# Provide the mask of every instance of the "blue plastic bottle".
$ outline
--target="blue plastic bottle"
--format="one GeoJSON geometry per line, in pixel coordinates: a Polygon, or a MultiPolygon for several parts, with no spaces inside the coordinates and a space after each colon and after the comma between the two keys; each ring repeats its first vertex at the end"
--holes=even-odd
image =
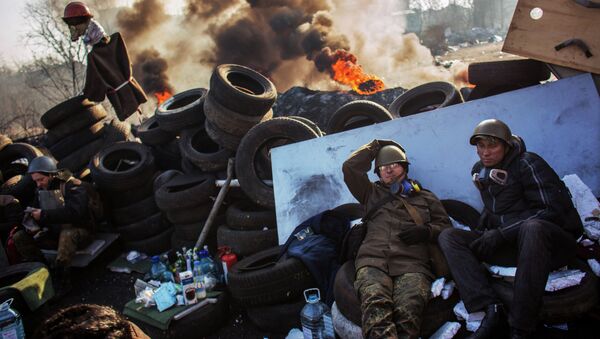
{"type": "Polygon", "coordinates": [[[0,305],[0,338],[5,338],[24,339],[25,335],[24,328],[20,314],[15,310],[9,307],[14,299],[10,298],[0,305]]]}
{"type": "Polygon", "coordinates": [[[320,294],[319,289],[315,288],[304,290],[304,296],[307,303],[303,308],[301,312],[301,322],[304,339],[334,339],[335,337],[331,316],[331,311],[327,305],[320,301],[320,294]]]}
{"type": "Polygon", "coordinates": [[[210,291],[216,286],[218,282],[216,272],[216,267],[213,260],[210,257],[210,255],[207,249],[202,249],[204,250],[199,251],[199,260],[202,272],[204,276],[204,280],[205,286],[206,291],[210,291]]]}
{"type": "Polygon", "coordinates": [[[167,270],[165,265],[161,262],[160,257],[157,255],[151,258],[152,265],[151,268],[150,272],[151,278],[155,280],[161,281],[163,280],[165,276],[164,274],[167,270]]]}

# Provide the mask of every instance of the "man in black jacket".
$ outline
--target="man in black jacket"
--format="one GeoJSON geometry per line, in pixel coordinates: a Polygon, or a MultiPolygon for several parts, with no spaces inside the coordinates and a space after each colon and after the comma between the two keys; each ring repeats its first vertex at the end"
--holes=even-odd
{"type": "Polygon", "coordinates": [[[43,256],[39,248],[40,244],[57,243],[57,254],[54,266],[59,289],[65,285],[67,290],[70,283],[69,278],[69,267],[77,249],[86,246],[91,240],[94,221],[91,212],[88,207],[89,199],[86,189],[80,185],[80,181],[72,177],[68,171],[58,171],[55,160],[46,156],[41,156],[32,160],[29,166],[28,171],[37,186],[33,206],[25,210],[34,221],[30,227],[25,227],[14,235],[15,245],[21,257],[26,261],[43,261],[43,256]],[[48,229],[45,236],[40,236],[42,231],[36,231],[35,226],[48,229]]]}
{"type": "Polygon", "coordinates": [[[525,151],[524,143],[519,137],[512,135],[508,126],[500,120],[490,119],[481,122],[475,129],[469,143],[476,146],[480,161],[473,166],[472,173],[474,183],[479,188],[484,207],[478,230],[472,232],[455,229],[447,229],[439,236],[439,243],[448,261],[450,268],[468,312],[485,311],[486,315],[478,329],[470,338],[505,338],[508,331],[503,306],[491,287],[481,261],[504,266],[517,266],[513,299],[508,320],[511,338],[528,337],[534,330],[549,272],[567,264],[575,255],[576,240],[583,231],[581,221],[571,201],[569,191],[553,169],[537,154],[525,151]]]}

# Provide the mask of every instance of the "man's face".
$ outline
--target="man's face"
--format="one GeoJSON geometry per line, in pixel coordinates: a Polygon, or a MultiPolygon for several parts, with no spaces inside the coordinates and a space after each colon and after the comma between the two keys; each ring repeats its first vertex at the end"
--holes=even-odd
{"type": "Polygon", "coordinates": [[[494,141],[483,139],[478,139],[476,145],[477,149],[477,153],[481,161],[485,167],[494,167],[502,161],[505,154],[506,148],[503,142],[498,141],[494,141]]]}
{"type": "Polygon", "coordinates": [[[379,169],[379,175],[381,180],[384,184],[389,185],[395,182],[399,182],[405,178],[406,174],[403,166],[399,163],[392,163],[392,164],[380,166],[379,169]]]}
{"type": "Polygon", "coordinates": [[[74,25],[69,25],[69,30],[71,35],[71,39],[74,43],[76,41],[80,38],[79,37],[83,36],[86,30],[89,23],[85,22],[80,24],[74,25]]]}
{"type": "Polygon", "coordinates": [[[45,190],[48,189],[49,185],[51,181],[51,177],[48,175],[41,173],[37,173],[37,172],[31,174],[32,178],[36,184],[37,188],[45,190]]]}

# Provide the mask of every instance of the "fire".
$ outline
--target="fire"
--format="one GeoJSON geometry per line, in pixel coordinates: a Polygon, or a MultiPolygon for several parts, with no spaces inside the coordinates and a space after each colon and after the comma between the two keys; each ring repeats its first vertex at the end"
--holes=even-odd
{"type": "Polygon", "coordinates": [[[172,95],[168,90],[165,90],[161,92],[155,92],[154,95],[155,96],[157,100],[157,104],[159,105],[165,101],[165,100],[169,99],[172,95]]]}
{"type": "Polygon", "coordinates": [[[377,77],[377,76],[365,73],[360,65],[358,65],[356,56],[347,51],[338,49],[332,56],[334,61],[333,61],[331,66],[333,79],[340,83],[351,86],[353,90],[362,95],[370,95],[383,90],[385,86],[382,80],[377,77]]]}

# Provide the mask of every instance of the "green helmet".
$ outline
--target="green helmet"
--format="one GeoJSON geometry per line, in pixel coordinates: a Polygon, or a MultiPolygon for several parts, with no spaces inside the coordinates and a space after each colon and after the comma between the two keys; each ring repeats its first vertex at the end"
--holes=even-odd
{"type": "Polygon", "coordinates": [[[57,165],[56,161],[52,158],[47,156],[39,156],[30,161],[28,168],[28,174],[37,173],[47,173],[45,174],[53,173],[58,173],[57,165]]]}
{"type": "Polygon", "coordinates": [[[495,119],[488,119],[482,121],[476,126],[472,135],[470,139],[470,144],[474,146],[477,142],[477,137],[482,136],[489,136],[497,138],[503,141],[509,146],[512,133],[509,127],[503,122],[499,120],[495,119]]]}
{"type": "Polygon", "coordinates": [[[395,145],[388,145],[381,147],[376,157],[375,162],[375,173],[377,173],[379,167],[385,165],[396,163],[401,163],[407,165],[409,164],[404,148],[401,145],[397,144],[395,145]]]}

